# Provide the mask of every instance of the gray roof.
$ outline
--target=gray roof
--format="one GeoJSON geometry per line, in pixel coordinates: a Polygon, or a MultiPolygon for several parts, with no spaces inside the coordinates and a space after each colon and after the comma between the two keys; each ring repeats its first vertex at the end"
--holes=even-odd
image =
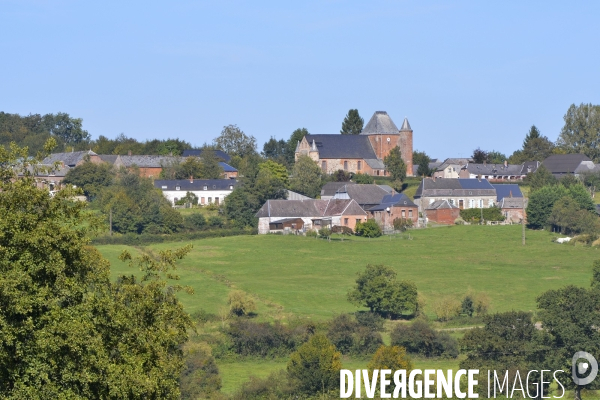
{"type": "Polygon", "coordinates": [[[384,196],[388,195],[388,192],[384,189],[375,184],[352,184],[341,187],[336,193],[336,198],[340,198],[340,196],[346,196],[356,201],[361,206],[380,204],[384,196]]]}
{"type": "MultiPolygon", "coordinates": [[[[382,134],[399,134],[399,130],[387,113],[388,112],[382,111],[376,111],[361,132],[361,135],[382,134]]],[[[406,119],[405,121],[407,124],[408,122],[406,119]]]]}
{"type": "Polygon", "coordinates": [[[440,178],[436,179],[430,178],[424,178],[421,182],[415,194],[414,198],[426,197],[449,196],[496,196],[496,189],[485,179],[448,179],[440,178]]]}
{"type": "Polygon", "coordinates": [[[523,165],[519,164],[509,164],[506,166],[503,164],[482,164],[468,163],[464,168],[470,173],[476,175],[522,175],[520,174],[526,175],[526,173],[522,173],[523,169],[523,165]]]}
{"type": "Polygon", "coordinates": [[[368,209],[368,211],[383,211],[387,209],[387,207],[399,206],[408,207],[417,207],[417,205],[412,201],[404,194],[399,193],[397,194],[384,196],[380,204],[377,205],[368,209]]]}
{"type": "Polygon", "coordinates": [[[450,165],[466,165],[473,161],[473,159],[471,158],[447,158],[442,162],[437,165],[437,170],[441,170],[445,168],[450,165]]]}
{"type": "Polygon", "coordinates": [[[583,174],[597,171],[598,167],[592,162],[594,161],[582,161],[579,166],[575,169],[574,173],[579,174],[583,174]]]}
{"type": "Polygon", "coordinates": [[[155,180],[154,185],[155,187],[164,191],[176,191],[178,186],[180,192],[193,191],[197,191],[204,190],[204,186],[206,186],[208,190],[232,190],[237,184],[237,180],[227,179],[188,179],[184,180],[155,180]]]}
{"type": "Polygon", "coordinates": [[[525,174],[531,173],[535,172],[541,163],[538,161],[528,161],[524,163],[523,164],[523,168],[522,173],[525,174]]]}
{"type": "Polygon", "coordinates": [[[550,156],[543,161],[543,164],[551,173],[556,174],[574,173],[577,168],[578,168],[582,161],[591,161],[590,158],[583,154],[556,154],[550,156]]]}
{"type": "MultiPolygon", "coordinates": [[[[185,157],[193,156],[197,157],[201,157],[202,151],[202,149],[191,149],[189,150],[184,150],[182,156],[185,157]]],[[[229,162],[231,158],[230,156],[221,150],[214,150],[214,151],[216,157],[221,159],[225,162],[229,162]]]]}
{"type": "Polygon", "coordinates": [[[287,194],[286,199],[289,200],[311,200],[312,198],[290,190],[286,190],[287,194]]]}
{"type": "Polygon", "coordinates": [[[377,185],[384,190],[389,194],[391,194],[394,190],[391,186],[387,185],[377,185]]]}
{"type": "MultiPolygon", "coordinates": [[[[63,167],[62,165],[57,169],[53,169],[54,165],[46,164],[38,164],[35,166],[29,165],[27,168],[28,171],[34,173],[34,177],[65,177],[68,171],[72,168],[66,165],[63,167]],[[39,169],[45,169],[43,171],[39,169]]],[[[23,177],[23,171],[19,171],[18,175],[23,177]]]]}
{"type": "Polygon", "coordinates": [[[42,161],[43,164],[53,164],[56,162],[60,162],[67,166],[72,167],[76,166],[77,163],[84,159],[85,155],[98,155],[94,152],[90,150],[86,151],[82,151],[62,153],[57,153],[51,154],[42,161]]]}
{"type": "Polygon", "coordinates": [[[402,126],[400,130],[403,131],[410,131],[412,130],[407,118],[405,118],[403,122],[402,126]]]}
{"type": "Polygon", "coordinates": [[[378,159],[367,136],[353,135],[339,135],[341,134],[329,135],[326,134],[322,135],[305,135],[307,142],[312,145],[313,139],[315,143],[321,159],[338,159],[342,158],[365,159],[378,159]]]}
{"type": "Polygon", "coordinates": [[[313,218],[327,217],[343,215],[367,215],[354,200],[348,199],[332,199],[330,200],[268,200],[259,210],[255,215],[259,218],[267,217],[272,218],[292,218],[296,217],[313,218]]]}
{"type": "Polygon", "coordinates": [[[321,196],[334,196],[337,191],[344,186],[348,184],[355,184],[352,182],[328,182],[322,187],[321,192],[321,196]]]}
{"type": "Polygon", "coordinates": [[[515,197],[511,198],[507,197],[505,197],[500,201],[498,202],[497,206],[502,209],[523,209],[524,207],[524,198],[520,197],[515,197]]]}
{"type": "Polygon", "coordinates": [[[458,207],[450,203],[447,200],[443,199],[445,200],[438,200],[434,202],[426,207],[426,210],[447,209],[458,209],[458,207]]]}
{"type": "Polygon", "coordinates": [[[118,157],[118,155],[99,155],[100,159],[105,162],[110,164],[114,164],[118,157]]]}
{"type": "Polygon", "coordinates": [[[142,168],[160,168],[174,162],[178,162],[182,161],[181,157],[171,156],[149,155],[134,155],[128,156],[120,155],[114,165],[127,167],[136,166],[142,168]]]}
{"type": "Polygon", "coordinates": [[[365,159],[365,162],[373,169],[381,169],[381,170],[385,169],[385,165],[383,161],[378,159],[365,159]]]}

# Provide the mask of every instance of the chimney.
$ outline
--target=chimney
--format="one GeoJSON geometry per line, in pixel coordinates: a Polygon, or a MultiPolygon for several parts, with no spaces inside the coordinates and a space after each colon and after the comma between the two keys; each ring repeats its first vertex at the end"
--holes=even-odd
{"type": "Polygon", "coordinates": [[[193,183],[193,176],[190,176],[190,183],[193,183]]]}
{"type": "Polygon", "coordinates": [[[510,190],[509,195],[510,199],[511,198],[513,197],[512,190],[510,190]]]}
{"type": "Polygon", "coordinates": [[[504,166],[507,167],[508,164],[506,159],[504,162],[504,166]]]}
{"type": "Polygon", "coordinates": [[[436,178],[435,173],[432,177],[434,183],[436,180],[436,178]]]}
{"type": "Polygon", "coordinates": [[[132,151],[130,150],[128,150],[128,156],[131,156],[132,155],[132,151]]]}
{"type": "Polygon", "coordinates": [[[485,166],[487,165],[487,161],[485,159],[483,162],[484,167],[485,166]]]}

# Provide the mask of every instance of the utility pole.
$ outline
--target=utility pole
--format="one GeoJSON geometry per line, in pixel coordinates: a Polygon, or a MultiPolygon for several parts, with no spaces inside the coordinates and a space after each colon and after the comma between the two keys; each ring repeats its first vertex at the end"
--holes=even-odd
{"type": "Polygon", "coordinates": [[[112,208],[110,208],[109,213],[109,235],[112,236],[112,208]]]}
{"type": "Polygon", "coordinates": [[[522,244],[524,247],[526,243],[525,232],[525,219],[523,215],[522,222],[522,244]]]}

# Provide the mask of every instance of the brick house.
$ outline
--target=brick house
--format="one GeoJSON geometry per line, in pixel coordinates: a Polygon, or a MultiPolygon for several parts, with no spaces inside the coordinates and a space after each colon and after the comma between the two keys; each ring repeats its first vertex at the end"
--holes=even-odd
{"type": "Polygon", "coordinates": [[[324,173],[331,174],[338,170],[342,170],[354,173],[363,173],[374,176],[385,176],[389,175],[382,160],[389,154],[390,150],[396,146],[400,148],[402,157],[407,167],[407,173],[411,176],[413,169],[412,161],[413,145],[413,132],[406,117],[400,130],[385,111],[376,111],[372,117],[359,135],[322,134],[316,135],[307,135],[298,143],[295,154],[296,161],[300,155],[306,155],[312,158],[321,168],[324,173]]]}
{"type": "Polygon", "coordinates": [[[433,222],[437,224],[448,225],[453,225],[456,219],[460,217],[460,209],[456,206],[450,203],[448,200],[444,199],[445,200],[438,200],[428,205],[424,211],[425,216],[428,222],[433,222]]]}
{"type": "Polygon", "coordinates": [[[383,230],[389,230],[393,229],[393,221],[397,219],[405,219],[412,220],[413,226],[417,226],[419,214],[418,206],[405,195],[400,193],[401,194],[392,194],[384,196],[380,204],[370,208],[367,211],[383,230]]]}
{"type": "Polygon", "coordinates": [[[505,221],[511,223],[520,223],[525,217],[526,200],[521,197],[506,197],[499,201],[497,205],[501,210],[506,219],[505,221]]]}
{"type": "Polygon", "coordinates": [[[354,200],[348,199],[342,200],[331,199],[329,200],[268,200],[259,210],[255,216],[259,219],[258,230],[258,234],[265,234],[274,231],[279,230],[278,224],[283,224],[290,220],[300,218],[302,221],[302,231],[317,230],[323,227],[340,226],[345,226],[353,230],[355,229],[356,222],[367,220],[367,214],[354,200]]]}

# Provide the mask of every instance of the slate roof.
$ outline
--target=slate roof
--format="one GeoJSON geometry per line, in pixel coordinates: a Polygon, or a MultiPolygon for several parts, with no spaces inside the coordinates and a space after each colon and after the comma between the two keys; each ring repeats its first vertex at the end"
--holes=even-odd
{"type": "Polygon", "coordinates": [[[405,118],[402,125],[400,130],[403,131],[410,131],[412,130],[407,118],[405,118]]]}
{"type": "Polygon", "coordinates": [[[497,206],[502,209],[521,209],[525,208],[524,205],[524,198],[512,198],[506,197],[499,201],[497,205],[497,206]]]}
{"type": "Polygon", "coordinates": [[[581,163],[583,161],[591,161],[590,158],[583,154],[556,154],[550,156],[543,161],[543,165],[553,174],[557,174],[574,173],[577,168],[581,163]]]}
{"type": "Polygon", "coordinates": [[[351,184],[349,185],[345,185],[336,191],[336,198],[347,195],[347,197],[356,201],[360,206],[371,205],[378,205],[388,193],[387,191],[375,184],[351,184]]]}
{"type": "Polygon", "coordinates": [[[598,166],[597,166],[592,162],[594,161],[582,161],[579,166],[575,169],[574,173],[579,174],[583,174],[597,171],[598,170],[598,166]]]}
{"type": "Polygon", "coordinates": [[[412,201],[404,194],[399,193],[397,194],[384,196],[380,204],[375,206],[368,209],[368,211],[383,211],[387,209],[387,207],[399,206],[410,207],[417,207],[417,205],[412,201]]]}
{"type": "Polygon", "coordinates": [[[321,192],[321,197],[326,196],[334,196],[337,191],[344,186],[348,184],[356,184],[352,182],[328,182],[322,187],[321,192]]]}
{"type": "Polygon", "coordinates": [[[394,190],[393,188],[388,185],[377,185],[384,190],[389,194],[391,194],[394,190]]]}
{"type": "Polygon", "coordinates": [[[306,135],[305,138],[311,146],[314,139],[320,159],[338,159],[342,158],[367,159],[377,159],[376,155],[367,136],[355,135],[326,134],[320,135],[306,135]]]}
{"type": "Polygon", "coordinates": [[[485,179],[466,179],[462,178],[454,179],[448,179],[440,178],[436,179],[428,178],[424,178],[421,182],[415,194],[414,198],[419,198],[425,195],[426,197],[439,196],[494,196],[496,192],[495,188],[485,179]]]}
{"type": "Polygon", "coordinates": [[[56,162],[61,162],[65,165],[70,167],[74,167],[79,162],[84,159],[85,155],[98,155],[94,152],[90,150],[86,151],[82,151],[62,153],[57,153],[51,154],[42,161],[42,164],[53,164],[56,162]]]}
{"type": "MultiPolygon", "coordinates": [[[[193,149],[189,150],[184,150],[182,156],[183,157],[195,156],[196,157],[201,157],[202,149],[193,149]]],[[[229,162],[231,158],[230,156],[221,150],[214,150],[216,157],[221,159],[225,162],[229,162]]]]}
{"type": "Polygon", "coordinates": [[[235,168],[224,162],[218,162],[219,166],[223,169],[224,172],[236,172],[239,171],[235,168]]]}
{"type": "MultiPolygon", "coordinates": [[[[30,165],[26,168],[30,172],[34,172],[34,177],[63,177],[67,174],[71,167],[65,165],[64,167],[60,166],[58,169],[51,169],[47,171],[41,171],[40,168],[53,168],[53,164],[39,164],[35,166],[30,165]]],[[[23,170],[18,173],[19,176],[23,176],[23,170]]]]}
{"type": "Polygon", "coordinates": [[[333,199],[329,200],[268,200],[254,216],[261,218],[265,217],[274,218],[280,217],[285,218],[303,217],[304,218],[315,218],[328,217],[342,215],[367,215],[354,200],[348,199],[333,199]]]}
{"type": "Polygon", "coordinates": [[[230,179],[193,179],[193,182],[188,179],[185,180],[155,180],[154,185],[155,187],[164,191],[177,191],[176,187],[179,186],[181,192],[192,191],[202,191],[204,186],[207,186],[207,190],[229,190],[232,185],[234,189],[237,184],[237,181],[230,179]]]}
{"type": "MultiPolygon", "coordinates": [[[[392,134],[396,135],[399,134],[399,130],[387,113],[388,112],[382,111],[376,111],[361,132],[360,135],[383,134],[392,134]]],[[[406,119],[405,121],[407,124],[408,122],[406,119]]]]}
{"type": "MultiPolygon", "coordinates": [[[[464,168],[470,173],[476,175],[521,175],[523,170],[523,165],[519,164],[509,164],[506,166],[503,164],[482,164],[468,163],[464,168]]],[[[526,173],[522,174],[525,175],[526,173]]]]}
{"type": "Polygon", "coordinates": [[[160,168],[170,163],[175,162],[181,161],[181,157],[171,156],[149,155],[132,155],[130,156],[120,155],[114,165],[128,167],[136,166],[142,168],[160,168]]]}
{"type": "Polygon", "coordinates": [[[492,186],[496,189],[497,201],[500,201],[504,198],[523,198],[523,195],[518,184],[493,184],[492,186]]]}
{"type": "Polygon", "coordinates": [[[427,206],[426,210],[448,209],[457,209],[460,208],[448,202],[448,200],[438,200],[427,206]]]}
{"type": "Polygon", "coordinates": [[[100,159],[104,162],[111,164],[114,164],[118,157],[118,155],[99,155],[100,159]]]}
{"type": "Polygon", "coordinates": [[[450,165],[466,165],[473,161],[473,159],[471,158],[447,158],[442,162],[437,165],[437,170],[442,170],[449,166],[450,165]]]}
{"type": "Polygon", "coordinates": [[[524,163],[523,164],[523,168],[522,172],[523,174],[534,173],[537,169],[541,163],[538,161],[528,161],[524,163]]]}
{"type": "Polygon", "coordinates": [[[378,159],[365,159],[365,162],[373,169],[385,169],[385,165],[383,161],[378,159]]]}

